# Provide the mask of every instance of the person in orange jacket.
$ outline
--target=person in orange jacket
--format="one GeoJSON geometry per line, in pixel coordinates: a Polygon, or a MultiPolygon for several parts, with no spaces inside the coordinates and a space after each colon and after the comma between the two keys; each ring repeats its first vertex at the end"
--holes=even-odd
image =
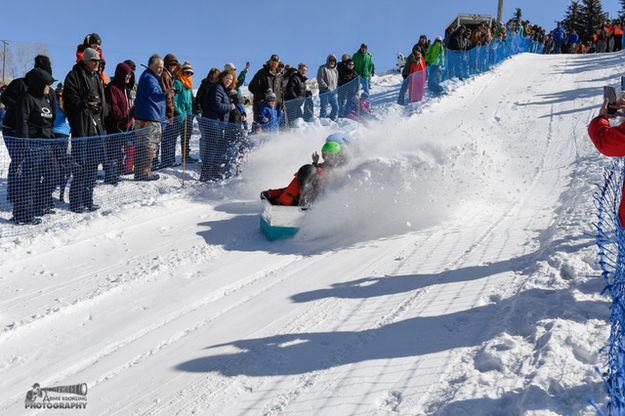
{"type": "Polygon", "coordinates": [[[622,46],[623,28],[619,19],[615,19],[613,22],[612,31],[614,35],[614,51],[618,51],[622,50],[622,46]]]}
{"type": "Polygon", "coordinates": [[[316,153],[313,154],[313,163],[304,165],[299,169],[291,183],[285,188],[271,189],[261,192],[261,199],[266,200],[273,205],[298,206],[308,207],[318,195],[326,181],[329,171],[345,163],[345,159],[341,154],[341,145],[333,141],[329,141],[324,144],[322,151],[323,163],[318,163],[319,155],[316,153]]]}
{"type": "Polygon", "coordinates": [[[97,51],[100,57],[100,65],[98,70],[101,77],[105,85],[109,84],[109,79],[107,75],[104,71],[105,66],[106,62],[102,55],[101,44],[101,37],[97,33],[93,33],[87,35],[84,40],[83,43],[77,46],[76,57],[76,63],[80,63],[82,61],[84,50],[87,48],[91,48],[97,51]]]}
{"type": "MultiPolygon", "coordinates": [[[[615,126],[610,125],[608,111],[608,101],[606,100],[601,108],[598,116],[592,120],[588,128],[588,133],[597,150],[604,155],[612,157],[621,157],[625,156],[625,123],[615,126]]],[[[623,186],[623,191],[618,215],[621,226],[625,226],[625,206],[624,202],[625,196],[625,186],[623,186]]],[[[625,99],[619,99],[614,107],[625,108],[625,99]]]]}

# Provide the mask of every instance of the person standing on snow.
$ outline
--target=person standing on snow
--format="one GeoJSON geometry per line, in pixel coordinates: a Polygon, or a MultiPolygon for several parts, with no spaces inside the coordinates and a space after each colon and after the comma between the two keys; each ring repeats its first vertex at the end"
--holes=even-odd
{"type": "MultiPolygon", "coordinates": [[[[163,125],[163,131],[161,141],[161,147],[169,148],[173,147],[175,151],[175,143],[179,134],[179,125],[175,121],[175,117],[178,116],[175,105],[175,96],[170,97],[166,100],[166,124],[163,125]]],[[[179,63],[175,55],[168,53],[164,59],[164,69],[159,81],[163,92],[173,89],[173,85],[175,74],[179,67],[179,63]]],[[[173,161],[163,161],[161,155],[161,164],[158,163],[159,157],[159,151],[162,151],[162,148],[157,149],[154,157],[152,169],[163,168],[168,167],[173,165],[173,161]]]]}
{"type": "Polygon", "coordinates": [[[280,62],[278,55],[274,54],[260,70],[255,75],[249,85],[249,90],[253,95],[253,107],[254,117],[255,121],[257,118],[265,98],[266,93],[270,89],[275,93],[276,99],[276,105],[279,109],[283,107],[282,87],[282,75],[278,70],[278,66],[280,62]]]}
{"type": "MultiPolygon", "coordinates": [[[[12,201],[16,193],[15,180],[18,167],[23,157],[22,147],[19,141],[15,141],[16,133],[16,121],[19,101],[23,95],[27,93],[28,88],[27,77],[15,79],[8,84],[0,97],[0,101],[5,107],[5,114],[2,123],[2,135],[11,161],[9,165],[7,180],[7,200],[12,201]]],[[[37,55],[34,60],[34,68],[40,68],[52,75],[51,61],[46,55],[37,55]]],[[[49,97],[54,103],[55,97],[54,92],[50,92],[49,97]]],[[[52,112],[56,113],[56,107],[55,105],[52,112]]]]}
{"type": "Polygon", "coordinates": [[[130,101],[127,92],[127,86],[130,82],[132,70],[126,63],[119,63],[116,68],[115,75],[111,82],[107,85],[105,93],[110,110],[108,116],[104,120],[107,133],[110,136],[105,139],[106,156],[104,165],[105,175],[105,183],[117,185],[122,172],[123,167],[124,153],[123,149],[125,144],[126,137],[122,134],[130,130],[134,122],[132,117],[130,101]]]}
{"type": "Polygon", "coordinates": [[[42,221],[35,217],[54,212],[53,208],[52,193],[58,182],[58,164],[52,150],[53,140],[41,140],[54,138],[53,129],[55,114],[55,100],[50,100],[51,84],[55,81],[47,71],[37,68],[25,75],[28,86],[27,93],[20,98],[16,121],[16,134],[22,138],[35,138],[40,140],[28,141],[23,141],[23,147],[24,157],[17,176],[18,191],[13,206],[13,220],[19,224],[37,224],[42,221]]]}
{"type": "Polygon", "coordinates": [[[399,93],[398,104],[405,105],[405,97],[404,97],[412,78],[411,75],[414,73],[421,71],[425,71],[425,61],[422,56],[420,47],[418,42],[412,49],[412,53],[408,57],[403,68],[402,73],[403,80],[399,93]]]}
{"type": "Polygon", "coordinates": [[[338,71],[336,67],[336,58],[334,54],[331,54],[327,57],[326,64],[320,66],[317,75],[317,80],[319,88],[320,106],[320,112],[319,117],[323,118],[327,117],[333,120],[336,119],[338,112],[337,94],[336,89],[338,85],[338,71]],[[329,115],[327,110],[328,104],[331,108],[329,115]]]}
{"type": "Polygon", "coordinates": [[[103,119],[105,118],[106,101],[104,91],[104,83],[98,71],[100,61],[100,57],[97,51],[91,48],[85,48],[81,62],[76,64],[66,77],[64,83],[64,99],[65,111],[72,131],[71,151],[72,157],[77,166],[73,176],[69,194],[71,211],[78,213],[100,209],[98,205],[94,204],[93,197],[98,165],[103,158],[104,151],[101,137],[104,133],[103,119]]]}
{"type": "Polygon", "coordinates": [[[442,70],[445,64],[445,49],[442,43],[442,39],[439,35],[433,44],[429,47],[425,57],[425,63],[429,66],[430,70],[428,80],[428,87],[433,94],[437,95],[443,92],[443,88],[440,86],[442,70]]]}
{"type": "Polygon", "coordinates": [[[102,55],[101,42],[101,38],[97,33],[87,34],[82,44],[77,46],[76,57],[76,63],[82,62],[83,58],[84,51],[88,48],[94,49],[98,52],[100,59],[100,63],[98,67],[98,72],[102,79],[105,85],[109,83],[109,79],[107,75],[104,71],[104,69],[106,62],[102,55]]]}
{"type": "Polygon", "coordinates": [[[139,80],[135,105],[135,126],[136,134],[135,163],[135,181],[150,181],[159,179],[158,174],[152,174],[152,163],[154,156],[161,142],[161,126],[165,121],[167,100],[174,96],[174,87],[164,92],[159,83],[159,79],[164,69],[164,60],[157,54],[150,56],[148,67],[142,74],[139,80]]]}
{"type": "Polygon", "coordinates": [[[362,43],[360,49],[351,57],[354,62],[354,69],[358,75],[362,78],[362,82],[363,90],[368,93],[370,86],[370,80],[372,76],[373,71],[373,67],[372,54],[367,51],[368,48],[366,43],[362,43]]]}
{"type": "Polygon", "coordinates": [[[554,46],[553,53],[556,54],[560,54],[561,52],[562,44],[565,36],[565,32],[563,28],[561,27],[561,23],[558,23],[556,28],[552,31],[553,35],[554,42],[554,46]]]}
{"type": "MultiPolygon", "coordinates": [[[[597,150],[604,155],[612,157],[621,157],[625,156],[625,123],[612,127],[609,121],[608,108],[608,101],[606,100],[601,108],[598,116],[591,121],[588,128],[588,133],[597,150]]],[[[625,186],[623,186],[623,192],[619,209],[618,214],[621,227],[625,227],[625,186]]],[[[625,99],[620,99],[615,106],[622,109],[625,108],[625,99]]]]}
{"type": "Polygon", "coordinates": [[[345,117],[347,111],[345,111],[348,101],[353,95],[357,93],[358,88],[357,81],[351,82],[359,77],[358,76],[354,69],[355,65],[352,59],[348,58],[344,66],[339,68],[338,92],[337,92],[339,111],[339,117],[345,117]]]}

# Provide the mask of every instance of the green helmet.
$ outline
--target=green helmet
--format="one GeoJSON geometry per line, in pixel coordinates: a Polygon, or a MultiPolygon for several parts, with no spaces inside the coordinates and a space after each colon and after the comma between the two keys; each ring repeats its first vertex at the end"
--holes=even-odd
{"type": "Polygon", "coordinates": [[[326,142],[322,148],[322,153],[331,154],[339,154],[341,150],[341,146],[339,143],[335,142],[326,142]]]}

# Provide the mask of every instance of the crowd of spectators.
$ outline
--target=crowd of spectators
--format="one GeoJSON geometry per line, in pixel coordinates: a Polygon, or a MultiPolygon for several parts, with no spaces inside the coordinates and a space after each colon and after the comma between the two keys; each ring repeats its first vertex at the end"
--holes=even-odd
{"type": "MultiPolygon", "coordinates": [[[[60,200],[64,201],[66,184],[70,183],[68,201],[70,210],[79,213],[99,210],[93,196],[99,169],[102,165],[104,183],[116,186],[123,174],[134,174],[134,181],[153,181],[160,178],[153,170],[175,166],[178,139],[182,163],[198,163],[190,154],[190,140],[194,118],[198,120],[200,135],[201,182],[214,181],[224,177],[230,169],[228,151],[235,154],[244,148],[248,132],[271,131],[285,125],[292,125],[297,119],[312,120],[314,110],[308,64],[301,62],[295,66],[283,64],[278,55],[272,55],[253,76],[248,86],[251,97],[242,97],[241,90],[251,69],[249,62],[238,74],[234,64],[228,62],[222,69],[212,68],[200,83],[194,97],[194,69],[189,61],[180,62],[173,53],[151,56],[146,68],[137,79],[135,62],[129,59],[116,65],[113,77],[109,79],[100,36],[92,32],[76,47],[76,64],[55,89],[50,59],[43,55],[36,56],[33,70],[0,89],[0,117],[4,141],[11,159],[7,177],[7,200],[13,204],[14,222],[18,224],[40,223],[42,215],[54,213],[53,191],[60,187],[60,200]],[[251,100],[253,119],[248,121],[245,106],[251,100]]],[[[429,89],[433,95],[441,93],[441,74],[447,64],[446,51],[467,51],[516,34],[543,45],[545,53],[587,53],[621,50],[622,28],[618,20],[607,21],[597,28],[593,41],[583,44],[575,32],[566,33],[560,24],[549,34],[541,27],[519,19],[506,23],[482,24],[473,29],[463,26],[447,30],[444,38],[438,36],[432,43],[424,34],[414,46],[401,72],[406,80],[416,73],[423,73],[419,82],[425,84],[426,67],[429,89]]],[[[344,117],[360,121],[372,111],[368,99],[371,78],[375,75],[375,68],[367,44],[363,43],[352,55],[343,54],[339,63],[335,54],[329,54],[316,73],[320,107],[318,117],[333,119],[344,117]]],[[[406,89],[411,99],[422,90],[405,81],[401,86],[399,103],[403,105],[406,89]]]]}
{"type": "MultiPolygon", "coordinates": [[[[137,78],[135,62],[129,59],[116,65],[113,78],[107,76],[101,36],[92,32],[76,47],[76,63],[61,83],[53,78],[50,59],[42,54],[35,58],[34,68],[0,89],[0,115],[3,137],[10,159],[7,180],[7,199],[13,206],[13,221],[17,224],[39,224],[42,216],[56,212],[52,194],[59,187],[61,202],[65,202],[65,187],[69,183],[68,208],[77,214],[100,209],[93,199],[100,166],[104,183],[117,186],[123,174],[134,174],[134,181],[154,181],[160,178],[153,170],[176,166],[176,147],[179,139],[182,164],[199,162],[190,153],[189,143],[194,119],[198,119],[200,130],[201,182],[223,179],[229,168],[226,153],[242,149],[251,123],[257,130],[274,130],[285,123],[285,100],[313,97],[307,86],[308,66],[302,62],[294,68],[281,62],[274,54],[249,82],[254,118],[249,124],[241,89],[251,68],[249,62],[238,75],[235,65],[227,62],[222,69],[212,68],[200,83],[194,97],[193,82],[194,69],[189,61],[180,62],[173,53],[151,56],[145,69],[137,78]]],[[[372,59],[365,43],[353,56],[344,55],[340,66],[333,54],[318,70],[317,79],[322,98],[321,117],[335,118],[349,115],[349,96],[337,93],[336,88],[361,76],[366,90],[374,71],[372,59]]],[[[294,118],[313,119],[312,100],[304,100],[300,113],[294,113],[294,118]]]]}

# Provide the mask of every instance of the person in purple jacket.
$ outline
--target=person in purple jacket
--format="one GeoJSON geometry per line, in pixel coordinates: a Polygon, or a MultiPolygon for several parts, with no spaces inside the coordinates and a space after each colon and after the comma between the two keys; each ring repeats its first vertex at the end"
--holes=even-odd
{"type": "Polygon", "coordinates": [[[135,155],[135,181],[148,181],[157,180],[159,176],[151,172],[152,166],[152,161],[161,141],[161,125],[165,122],[166,106],[167,99],[175,94],[173,88],[163,92],[159,83],[159,79],[164,69],[164,61],[158,54],[150,56],[148,67],[141,76],[138,85],[135,106],[135,131],[137,129],[135,155]]]}
{"type": "Polygon", "coordinates": [[[126,63],[121,63],[117,65],[114,78],[107,86],[105,90],[106,99],[109,104],[109,114],[104,119],[106,131],[108,135],[105,139],[105,149],[106,153],[104,166],[105,174],[104,182],[113,185],[117,185],[122,172],[122,168],[124,156],[123,148],[125,143],[125,135],[121,134],[130,130],[133,123],[131,108],[127,92],[127,86],[130,82],[132,70],[126,63]]]}

